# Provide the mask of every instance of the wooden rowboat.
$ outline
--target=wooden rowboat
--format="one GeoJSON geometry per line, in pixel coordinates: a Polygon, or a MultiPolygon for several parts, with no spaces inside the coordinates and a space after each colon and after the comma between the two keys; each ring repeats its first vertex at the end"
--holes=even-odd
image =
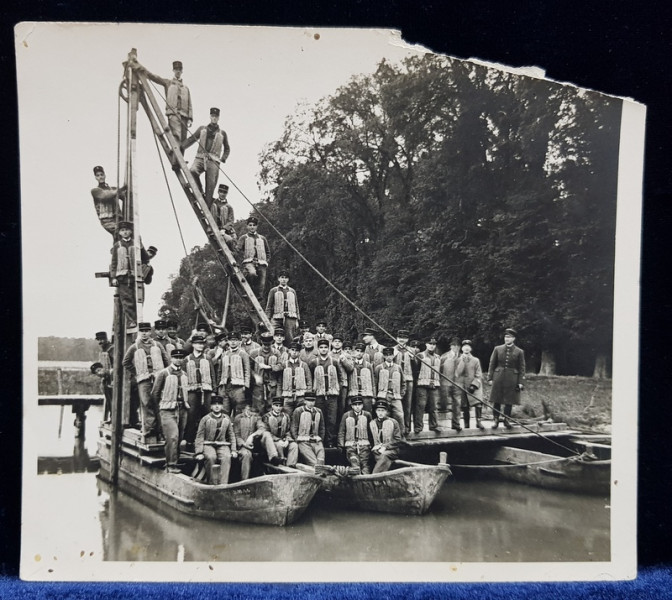
{"type": "MultiPolygon", "coordinates": [[[[168,473],[163,468],[164,460],[159,456],[152,456],[152,447],[147,455],[139,450],[142,444],[126,437],[122,448],[118,473],[118,483],[123,490],[140,500],[150,504],[159,501],[164,505],[188,514],[212,519],[282,526],[287,525],[297,520],[304,512],[321,485],[321,480],[316,476],[291,469],[257,477],[234,483],[215,485],[205,484],[185,473],[191,470],[189,465],[180,473],[168,473]]],[[[110,480],[110,438],[105,433],[105,428],[101,426],[101,436],[98,441],[98,455],[100,459],[99,477],[105,481],[110,480]]]]}
{"type": "MultiPolygon", "coordinates": [[[[359,475],[349,475],[346,468],[325,466],[321,471],[322,484],[320,495],[344,508],[359,510],[414,515],[419,515],[427,512],[447,478],[452,474],[448,464],[428,465],[400,460],[396,460],[389,471],[375,474],[359,475]]],[[[298,463],[297,468],[307,473],[315,473],[315,469],[298,463]]]]}
{"type": "Polygon", "coordinates": [[[500,476],[506,479],[545,488],[591,494],[609,494],[610,484],[611,460],[599,460],[586,453],[579,456],[564,457],[525,449],[504,446],[498,449],[494,457],[495,464],[508,466],[497,470],[500,476]]]}

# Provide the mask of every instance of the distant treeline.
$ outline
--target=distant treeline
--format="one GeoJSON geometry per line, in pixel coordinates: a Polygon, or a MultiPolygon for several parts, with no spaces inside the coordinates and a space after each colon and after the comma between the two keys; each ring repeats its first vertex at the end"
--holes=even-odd
{"type": "Polygon", "coordinates": [[[92,361],[97,358],[99,350],[95,339],[83,338],[68,338],[62,337],[51,336],[38,338],[38,360],[81,361],[92,361]]]}

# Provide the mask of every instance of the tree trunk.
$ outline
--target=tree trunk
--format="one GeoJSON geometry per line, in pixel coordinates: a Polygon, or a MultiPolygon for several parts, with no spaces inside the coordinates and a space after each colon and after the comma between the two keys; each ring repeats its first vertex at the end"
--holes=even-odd
{"type": "Polygon", "coordinates": [[[607,359],[606,355],[602,353],[598,353],[596,357],[595,366],[593,376],[593,378],[600,379],[608,379],[607,366],[607,359]]]}
{"type": "Polygon", "coordinates": [[[555,375],[556,371],[556,363],[555,358],[552,352],[544,350],[541,357],[541,365],[539,371],[539,375],[550,376],[555,375]]]}

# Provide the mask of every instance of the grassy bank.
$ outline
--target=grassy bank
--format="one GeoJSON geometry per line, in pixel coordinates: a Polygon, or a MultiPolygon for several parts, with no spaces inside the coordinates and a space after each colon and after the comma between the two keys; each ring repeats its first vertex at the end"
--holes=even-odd
{"type": "Polygon", "coordinates": [[[529,375],[526,380],[521,405],[514,406],[512,416],[521,419],[550,419],[555,422],[564,422],[573,427],[594,429],[598,431],[611,432],[612,394],[611,380],[599,380],[589,377],[567,376],[543,376],[529,375]]]}

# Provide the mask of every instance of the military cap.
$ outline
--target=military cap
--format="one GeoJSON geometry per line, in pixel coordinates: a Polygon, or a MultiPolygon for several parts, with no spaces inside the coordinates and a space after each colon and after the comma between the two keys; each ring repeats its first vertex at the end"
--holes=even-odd
{"type": "Polygon", "coordinates": [[[344,337],[342,333],[334,333],[332,336],[332,341],[335,340],[339,340],[342,342],[344,341],[344,337]]]}
{"type": "Polygon", "coordinates": [[[517,333],[515,329],[511,328],[507,328],[504,333],[506,334],[504,335],[510,335],[514,337],[518,336],[517,335],[517,333]]]}
{"type": "Polygon", "coordinates": [[[274,405],[283,405],[284,403],[284,398],[281,396],[276,396],[271,400],[271,404],[274,405]]]}
{"type": "Polygon", "coordinates": [[[210,403],[212,404],[216,403],[219,404],[223,404],[223,397],[219,395],[212,395],[210,399],[210,403]]]}
{"type": "Polygon", "coordinates": [[[219,184],[218,189],[218,193],[223,194],[226,196],[227,195],[229,190],[229,186],[225,184],[219,184]]]}
{"type": "Polygon", "coordinates": [[[430,336],[426,343],[429,344],[436,344],[437,342],[437,338],[434,336],[430,336]]]}
{"type": "Polygon", "coordinates": [[[406,338],[407,340],[410,336],[410,331],[405,329],[399,329],[397,333],[397,337],[402,338],[406,338]]]}
{"type": "Polygon", "coordinates": [[[343,343],[343,349],[351,349],[352,347],[352,342],[345,340],[343,343]]]}
{"type": "Polygon", "coordinates": [[[249,216],[246,221],[247,224],[258,224],[258,218],[254,216],[249,216]]]}
{"type": "Polygon", "coordinates": [[[301,345],[300,343],[296,341],[291,341],[288,347],[290,349],[300,350],[301,349],[301,345]]]}
{"type": "Polygon", "coordinates": [[[165,322],[167,322],[167,327],[170,328],[177,328],[177,321],[173,319],[169,319],[165,322]]]}
{"type": "Polygon", "coordinates": [[[316,325],[322,325],[326,326],[327,324],[327,323],[326,319],[322,318],[320,318],[320,319],[316,321],[316,325]]]}
{"type": "Polygon", "coordinates": [[[360,396],[354,396],[350,398],[350,404],[363,404],[363,398],[360,396]]]}
{"type": "Polygon", "coordinates": [[[181,61],[173,61],[173,70],[181,70],[183,69],[183,65],[181,61]]]}
{"type": "Polygon", "coordinates": [[[103,368],[103,367],[102,363],[98,362],[94,362],[90,367],[90,370],[92,374],[95,374],[95,371],[99,368],[103,368]]]}
{"type": "Polygon", "coordinates": [[[388,401],[380,399],[378,400],[377,400],[375,405],[375,409],[382,408],[389,409],[388,401]]]}
{"type": "Polygon", "coordinates": [[[195,333],[191,338],[191,343],[205,343],[206,339],[205,335],[199,333],[195,333]]]}
{"type": "Polygon", "coordinates": [[[215,341],[218,342],[222,340],[227,338],[227,334],[225,331],[221,331],[215,335],[215,341]]]}
{"type": "Polygon", "coordinates": [[[467,345],[472,346],[472,341],[468,339],[464,339],[466,340],[462,340],[461,345],[463,346],[467,345]]]}
{"type": "Polygon", "coordinates": [[[167,322],[164,320],[155,320],[154,325],[155,329],[166,329],[168,326],[167,322]]]}
{"type": "Polygon", "coordinates": [[[317,347],[324,346],[325,346],[329,347],[330,345],[329,340],[328,340],[324,338],[320,338],[317,343],[317,347]]]}
{"type": "Polygon", "coordinates": [[[283,328],[275,328],[273,334],[274,335],[285,335],[285,332],[283,328]]]}
{"type": "Polygon", "coordinates": [[[310,327],[307,321],[301,320],[299,323],[299,328],[302,329],[309,329],[310,327]]]}
{"type": "Polygon", "coordinates": [[[260,342],[263,344],[271,344],[273,341],[273,336],[274,335],[269,332],[265,331],[260,334],[260,342]]]}
{"type": "Polygon", "coordinates": [[[460,344],[460,340],[458,337],[454,336],[450,339],[450,345],[458,345],[460,344]]]}
{"type": "Polygon", "coordinates": [[[158,250],[155,246],[150,246],[147,248],[147,252],[154,255],[157,254],[158,250]]]}
{"type": "Polygon", "coordinates": [[[229,339],[232,340],[242,340],[240,332],[234,331],[229,334],[229,339]]]}
{"type": "Polygon", "coordinates": [[[244,406],[244,407],[249,409],[251,411],[249,412],[257,413],[259,412],[259,408],[251,404],[247,403],[244,406]]]}
{"type": "Polygon", "coordinates": [[[417,340],[411,340],[408,345],[410,346],[408,347],[416,347],[416,348],[420,346],[420,342],[417,340]]]}
{"type": "Polygon", "coordinates": [[[129,221],[119,221],[117,225],[117,231],[118,231],[124,228],[130,229],[132,230],[133,229],[133,225],[134,224],[129,221]]]}
{"type": "Polygon", "coordinates": [[[199,322],[196,326],[196,331],[206,331],[206,333],[209,329],[209,327],[207,323],[203,322],[199,322]]]}
{"type": "Polygon", "coordinates": [[[240,333],[243,334],[250,334],[252,333],[252,329],[248,326],[241,326],[240,329],[240,333]]]}
{"type": "Polygon", "coordinates": [[[277,278],[278,277],[285,277],[289,278],[290,277],[289,270],[285,268],[278,270],[277,278]]]}
{"type": "Polygon", "coordinates": [[[367,327],[362,335],[362,336],[366,335],[370,335],[374,336],[378,335],[378,333],[376,329],[369,327],[367,327]]]}
{"type": "Polygon", "coordinates": [[[95,339],[98,340],[107,340],[108,338],[107,334],[105,331],[95,332],[95,339]]]}
{"type": "Polygon", "coordinates": [[[210,115],[215,116],[219,116],[220,114],[220,109],[216,107],[212,107],[211,109],[210,107],[210,115]]]}
{"type": "Polygon", "coordinates": [[[383,357],[384,356],[389,356],[394,354],[394,349],[391,347],[384,347],[382,350],[383,357]]]}
{"type": "Polygon", "coordinates": [[[361,342],[358,342],[354,344],[354,349],[357,350],[365,350],[366,346],[365,344],[361,342]]]}
{"type": "Polygon", "coordinates": [[[316,401],[316,397],[314,394],[310,393],[306,393],[304,396],[304,401],[310,401],[314,402],[316,401]]]}
{"type": "Polygon", "coordinates": [[[93,171],[94,175],[96,175],[99,173],[105,174],[104,168],[101,166],[94,166],[93,171]]]}
{"type": "Polygon", "coordinates": [[[187,356],[187,352],[183,349],[177,348],[178,349],[173,349],[171,352],[171,357],[183,358],[187,356]]]}
{"type": "Polygon", "coordinates": [[[141,331],[151,331],[152,328],[151,323],[147,322],[140,322],[138,325],[138,330],[141,331]]]}

